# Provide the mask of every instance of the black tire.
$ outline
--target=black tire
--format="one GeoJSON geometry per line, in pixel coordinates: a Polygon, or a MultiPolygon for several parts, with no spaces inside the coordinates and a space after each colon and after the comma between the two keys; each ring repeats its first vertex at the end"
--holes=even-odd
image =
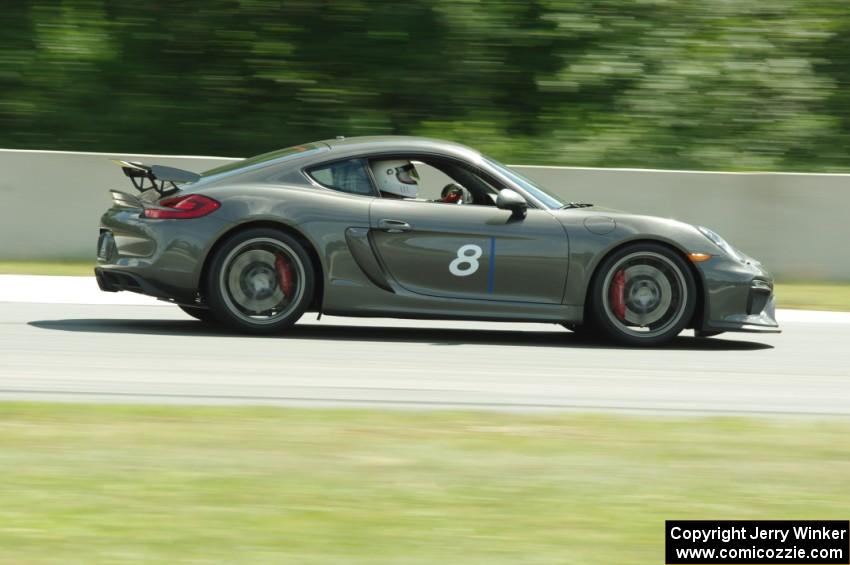
{"type": "Polygon", "coordinates": [[[591,285],[589,311],[594,326],[601,334],[621,344],[632,346],[657,346],[672,340],[690,323],[696,304],[696,285],[690,268],[682,256],[664,245],[646,242],[629,245],[618,250],[605,259],[595,272],[591,285]]]}
{"type": "Polygon", "coordinates": [[[217,320],[214,314],[210,309],[206,308],[190,307],[191,306],[177,305],[183,312],[200,321],[208,323],[217,323],[217,320]]]}
{"type": "Polygon", "coordinates": [[[255,334],[274,334],[291,327],[304,313],[312,301],[315,287],[315,276],[312,262],[308,253],[297,239],[281,231],[269,228],[253,228],[236,234],[230,238],[217,250],[212,258],[206,282],[208,304],[218,320],[239,331],[255,334]]]}

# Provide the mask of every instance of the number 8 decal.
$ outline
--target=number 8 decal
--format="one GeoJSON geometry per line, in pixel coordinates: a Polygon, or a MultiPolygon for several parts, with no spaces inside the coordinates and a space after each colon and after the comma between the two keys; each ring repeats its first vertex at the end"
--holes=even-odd
{"type": "Polygon", "coordinates": [[[472,244],[467,244],[460,247],[457,252],[457,257],[450,263],[449,268],[450,273],[455,276],[462,277],[469,276],[478,271],[480,265],[478,261],[484,253],[480,246],[472,244]]]}

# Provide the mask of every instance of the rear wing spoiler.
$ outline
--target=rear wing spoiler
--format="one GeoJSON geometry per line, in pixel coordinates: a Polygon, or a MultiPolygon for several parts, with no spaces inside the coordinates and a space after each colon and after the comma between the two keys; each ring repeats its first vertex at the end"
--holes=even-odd
{"type": "Polygon", "coordinates": [[[177,168],[159,165],[147,165],[142,163],[119,160],[113,160],[114,163],[121,167],[123,172],[131,181],[133,185],[140,193],[153,189],[161,195],[178,190],[177,183],[188,183],[197,181],[201,178],[199,174],[177,168]],[[167,184],[171,186],[167,188],[167,184]]]}

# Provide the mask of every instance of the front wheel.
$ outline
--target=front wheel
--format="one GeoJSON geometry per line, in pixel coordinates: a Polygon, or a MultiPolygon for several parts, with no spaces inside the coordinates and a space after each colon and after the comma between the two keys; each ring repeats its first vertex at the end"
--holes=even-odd
{"type": "Polygon", "coordinates": [[[207,300],[217,319],[237,330],[257,334],[269,334],[278,332],[291,326],[303,315],[312,300],[315,285],[313,267],[309,256],[301,243],[290,235],[274,229],[256,228],[239,233],[227,240],[216,252],[212,259],[207,280],[208,295],[207,300]]]}
{"type": "Polygon", "coordinates": [[[595,326],[605,335],[622,344],[636,346],[650,346],[662,344],[672,339],[682,331],[693,317],[696,301],[696,286],[689,267],[681,256],[665,246],[651,243],[639,243],[622,248],[615,252],[602,263],[593,279],[590,300],[590,310],[595,326]]]}

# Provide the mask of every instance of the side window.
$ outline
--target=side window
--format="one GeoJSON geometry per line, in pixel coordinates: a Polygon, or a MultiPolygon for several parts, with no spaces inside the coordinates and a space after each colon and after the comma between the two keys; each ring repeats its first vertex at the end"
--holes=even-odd
{"type": "MultiPolygon", "coordinates": [[[[431,163],[434,168],[438,168],[443,175],[451,181],[455,188],[460,187],[462,191],[462,200],[460,204],[494,206],[498,192],[503,186],[485,176],[475,167],[469,164],[455,161],[446,160],[441,162],[436,161],[431,163]]],[[[440,192],[440,198],[433,200],[439,202],[447,202],[446,192],[450,187],[445,185],[440,192]]],[[[455,200],[447,200],[452,204],[455,200]]]]}
{"type": "Polygon", "coordinates": [[[427,200],[435,201],[440,199],[442,190],[449,184],[456,182],[453,178],[447,175],[442,171],[424,162],[414,160],[413,163],[416,168],[419,177],[418,186],[418,197],[427,200]]]}
{"type": "Polygon", "coordinates": [[[343,192],[354,194],[374,196],[375,192],[362,159],[352,159],[319,166],[308,170],[307,174],[318,183],[326,187],[343,192]]]}

